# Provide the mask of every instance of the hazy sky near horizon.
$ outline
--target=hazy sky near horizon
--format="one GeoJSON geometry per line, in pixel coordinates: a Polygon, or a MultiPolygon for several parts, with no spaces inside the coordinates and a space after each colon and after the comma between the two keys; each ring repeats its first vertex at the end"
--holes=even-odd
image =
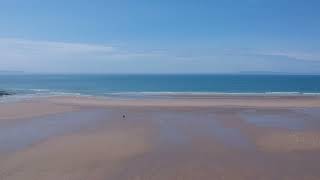
{"type": "Polygon", "coordinates": [[[265,71],[299,73],[320,73],[320,0],[314,0],[169,0],[70,0],[66,1],[60,0],[51,1],[47,0],[0,0],[0,70],[58,73],[223,73],[245,71],[265,71]]]}

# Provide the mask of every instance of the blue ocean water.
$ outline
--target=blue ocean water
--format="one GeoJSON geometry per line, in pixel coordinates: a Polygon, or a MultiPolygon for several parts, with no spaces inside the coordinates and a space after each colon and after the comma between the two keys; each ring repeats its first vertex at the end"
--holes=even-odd
{"type": "Polygon", "coordinates": [[[320,93],[320,75],[39,75],[41,74],[33,75],[22,74],[20,75],[0,75],[0,90],[8,91],[20,95],[44,95],[69,94],[103,96],[128,95],[137,95],[175,93],[248,93],[272,93],[297,94],[320,93]]]}

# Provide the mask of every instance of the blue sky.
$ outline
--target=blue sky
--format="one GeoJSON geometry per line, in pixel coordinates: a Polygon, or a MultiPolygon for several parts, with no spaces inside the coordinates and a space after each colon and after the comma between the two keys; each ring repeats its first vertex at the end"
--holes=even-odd
{"type": "Polygon", "coordinates": [[[41,0],[1,0],[0,5],[0,70],[18,70],[30,72],[67,73],[230,73],[242,71],[266,71],[300,73],[320,73],[320,1],[316,0],[303,1],[299,0],[202,0],[161,0],[156,1],[144,0],[86,0],[51,1],[41,0]]]}

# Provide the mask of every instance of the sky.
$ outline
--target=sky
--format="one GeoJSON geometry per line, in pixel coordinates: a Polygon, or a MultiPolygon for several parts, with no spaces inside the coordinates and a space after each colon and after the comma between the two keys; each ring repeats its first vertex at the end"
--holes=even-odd
{"type": "Polygon", "coordinates": [[[232,73],[253,71],[295,73],[311,73],[320,74],[320,0],[314,0],[169,0],[54,0],[0,0],[0,70],[7,71],[22,71],[34,73],[232,73]]]}

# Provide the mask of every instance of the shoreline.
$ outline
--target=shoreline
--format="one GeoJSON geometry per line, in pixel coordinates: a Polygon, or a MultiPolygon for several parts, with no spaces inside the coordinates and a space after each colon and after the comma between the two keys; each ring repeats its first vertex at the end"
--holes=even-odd
{"type": "Polygon", "coordinates": [[[25,99],[21,99],[14,101],[0,101],[0,119],[8,119],[31,118],[35,116],[42,116],[60,113],[76,111],[89,107],[101,108],[124,107],[139,107],[143,108],[147,107],[170,108],[249,108],[258,109],[269,108],[273,109],[286,108],[320,108],[320,97],[316,96],[218,96],[185,96],[178,98],[111,98],[92,96],[60,96],[38,97],[33,97],[25,99]]]}
{"type": "Polygon", "coordinates": [[[0,103],[14,102],[33,101],[31,100],[62,98],[81,98],[85,99],[108,100],[124,100],[131,101],[158,100],[205,100],[228,99],[275,99],[279,98],[284,99],[308,99],[306,98],[315,99],[320,99],[320,93],[300,93],[292,92],[282,93],[278,92],[272,93],[219,93],[211,92],[213,93],[201,92],[141,92],[136,93],[105,93],[109,95],[94,95],[75,93],[65,93],[33,94],[12,94],[8,95],[0,96],[0,103]]]}
{"type": "Polygon", "coordinates": [[[79,97],[91,97],[109,99],[109,98],[116,99],[169,99],[202,98],[206,98],[229,97],[290,97],[320,97],[320,92],[266,92],[196,92],[198,91],[190,92],[174,92],[158,91],[126,92],[111,92],[87,94],[87,93],[74,92],[52,91],[48,89],[28,89],[24,90],[20,89],[18,90],[0,90],[0,102],[25,100],[42,97],[42,98],[57,97],[63,96],[68,97],[72,96],[79,97]],[[23,91],[29,92],[24,94],[23,91]]]}

